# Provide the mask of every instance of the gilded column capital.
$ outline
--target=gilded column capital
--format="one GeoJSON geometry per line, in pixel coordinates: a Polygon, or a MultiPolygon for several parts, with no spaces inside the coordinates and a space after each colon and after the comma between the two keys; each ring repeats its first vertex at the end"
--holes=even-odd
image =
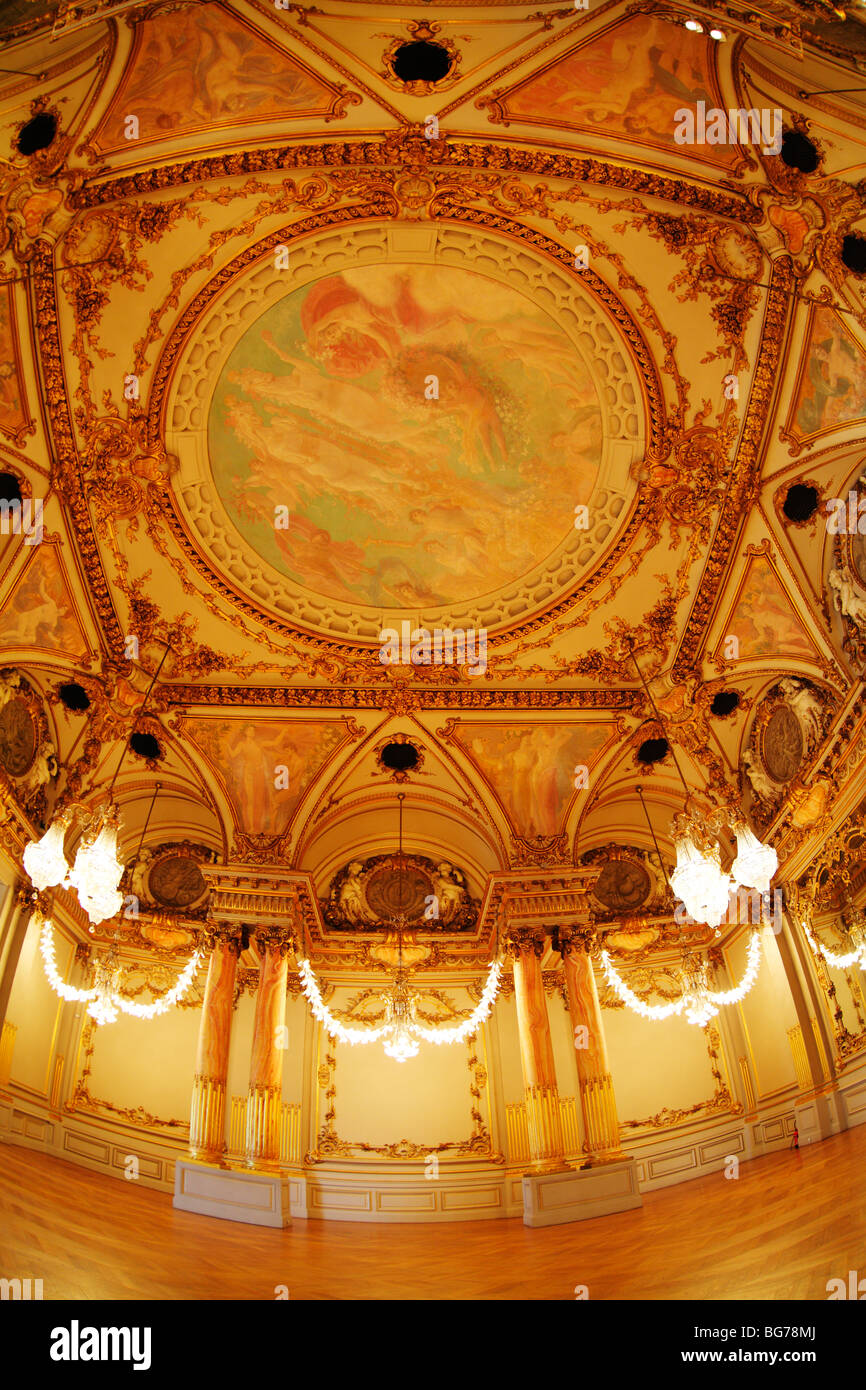
{"type": "Polygon", "coordinates": [[[538,935],[533,928],[511,928],[505,942],[505,949],[510,958],[517,960],[522,955],[531,953],[540,959],[543,955],[545,950],[546,935],[538,935]]]}
{"type": "Polygon", "coordinates": [[[238,958],[242,949],[242,944],[239,929],[231,924],[225,924],[210,920],[205,923],[201,931],[201,940],[204,947],[211,952],[219,945],[227,946],[238,958]]]}
{"type": "Polygon", "coordinates": [[[295,952],[295,939],[293,934],[282,928],[264,928],[256,932],[254,938],[260,952],[268,951],[283,958],[295,952]]]}
{"type": "Polygon", "coordinates": [[[591,955],[597,955],[599,947],[598,935],[594,927],[558,927],[553,929],[552,936],[552,947],[564,958],[570,954],[582,952],[591,955]]]}

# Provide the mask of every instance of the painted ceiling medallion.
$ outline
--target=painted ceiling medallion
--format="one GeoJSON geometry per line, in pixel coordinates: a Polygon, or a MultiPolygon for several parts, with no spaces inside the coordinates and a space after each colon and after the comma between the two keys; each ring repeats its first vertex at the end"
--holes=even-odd
{"type": "Polygon", "coordinates": [[[589,573],[626,524],[636,489],[629,470],[645,447],[641,381],[619,327],[572,273],[480,233],[446,226],[403,229],[401,240],[414,254],[398,256],[385,226],[327,235],[303,248],[277,283],[271,254],[213,299],[175,365],[165,445],[181,464],[172,482],[177,505],[216,579],[266,612],[348,640],[380,641],[379,632],[406,617],[427,627],[482,628],[537,609],[589,573]],[[205,355],[215,369],[204,386],[194,364],[205,355]]]}

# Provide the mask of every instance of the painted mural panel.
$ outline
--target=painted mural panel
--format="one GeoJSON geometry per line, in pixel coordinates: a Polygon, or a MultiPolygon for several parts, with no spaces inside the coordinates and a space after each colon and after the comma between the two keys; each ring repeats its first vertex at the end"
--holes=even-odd
{"type": "Polygon", "coordinates": [[[440,604],[487,594],[535,569],[573,530],[575,504],[588,501],[601,458],[602,418],[597,393],[578,350],[557,323],[522,294],[478,273],[444,265],[388,264],[331,276],[291,293],[260,316],[235,347],[218,381],[209,421],[209,453],[218,492],[243,537],[275,568],[309,589],[335,600],[395,607],[440,604]],[[275,528],[275,507],[289,507],[289,527],[275,528]]]}
{"type": "Polygon", "coordinates": [[[16,583],[4,609],[0,623],[0,649],[24,646],[35,646],[81,659],[87,655],[87,644],[78,622],[57,552],[51,544],[44,543],[33,548],[33,557],[16,583]]]}
{"type": "Polygon", "coordinates": [[[293,721],[226,719],[202,719],[191,722],[187,731],[225,784],[239,827],[247,834],[279,834],[285,829],[303,794],[318,774],[324,762],[345,737],[344,725],[293,721]]]}
{"type": "Polygon", "coordinates": [[[848,421],[866,416],[866,355],[835,313],[823,307],[816,311],[812,323],[805,368],[802,373],[794,408],[794,432],[802,438],[848,421]]]}
{"type": "Polygon", "coordinates": [[[22,393],[17,362],[17,348],[11,286],[5,286],[0,293],[0,429],[14,436],[28,423],[27,409],[22,393]]]}
{"type": "Polygon", "coordinates": [[[459,739],[486,776],[502,801],[515,829],[524,836],[553,835],[561,829],[566,810],[574,794],[575,768],[581,765],[589,767],[610,736],[611,724],[600,723],[497,726],[461,724],[459,739]]]}
{"type": "MultiPolygon", "coordinates": [[[[569,128],[596,129],[631,139],[674,147],[675,113],[681,108],[696,108],[698,101],[711,108],[721,104],[717,99],[712,75],[713,43],[709,39],[650,16],[640,15],[616,26],[507,95],[502,102],[509,118],[569,128]]],[[[712,162],[732,163],[737,157],[735,147],[721,145],[701,145],[687,151],[712,162]]]]}
{"type": "Polygon", "coordinates": [[[793,609],[791,602],[767,558],[760,556],[752,559],[737,603],[728,623],[726,635],[735,636],[739,644],[738,653],[740,659],[767,656],[785,656],[814,657],[815,650],[793,609]]]}
{"type": "Polygon", "coordinates": [[[133,113],[138,119],[140,140],[150,140],[232,121],[330,112],[334,91],[305,70],[284,53],[217,5],[197,4],[179,12],[162,14],[141,24],[133,63],[95,142],[102,151],[128,147],[124,117],[133,113]]]}

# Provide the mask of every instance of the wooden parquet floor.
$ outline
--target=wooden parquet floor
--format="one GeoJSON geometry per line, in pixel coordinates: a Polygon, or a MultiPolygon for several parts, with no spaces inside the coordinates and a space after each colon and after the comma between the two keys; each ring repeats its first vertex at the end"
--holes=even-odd
{"type": "Polygon", "coordinates": [[[866,1125],[798,1152],[786,1151],[741,1164],[739,1179],[726,1181],[722,1172],[644,1196],[643,1209],[553,1228],[530,1230],[519,1219],[435,1225],[388,1225],[302,1221],[282,1232],[176,1212],[168,1195],[94,1173],[37,1152],[0,1144],[0,1276],[43,1278],[45,1299],[272,1300],[277,1285],[287,1285],[292,1300],[489,1299],[573,1300],[575,1285],[587,1285],[590,1300],[771,1299],[826,1300],[826,1281],[855,1269],[866,1277],[866,1125]]]}

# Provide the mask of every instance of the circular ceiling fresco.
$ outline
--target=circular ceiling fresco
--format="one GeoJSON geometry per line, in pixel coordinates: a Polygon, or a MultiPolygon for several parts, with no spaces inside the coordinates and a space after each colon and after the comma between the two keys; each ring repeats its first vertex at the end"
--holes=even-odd
{"type": "Polygon", "coordinates": [[[478,272],[453,266],[393,263],[348,270],[305,285],[276,302],[245,330],[223,367],[212,399],[208,424],[209,449],[216,491],[245,541],[285,577],[333,600],[393,609],[471,600],[522,577],[553,552],[574,527],[576,505],[588,503],[598,474],[602,448],[602,412],[597,390],[574,343],[548,313],[523,294],[478,272]],[[287,509],[288,527],[274,526],[279,507],[287,509]]]}

